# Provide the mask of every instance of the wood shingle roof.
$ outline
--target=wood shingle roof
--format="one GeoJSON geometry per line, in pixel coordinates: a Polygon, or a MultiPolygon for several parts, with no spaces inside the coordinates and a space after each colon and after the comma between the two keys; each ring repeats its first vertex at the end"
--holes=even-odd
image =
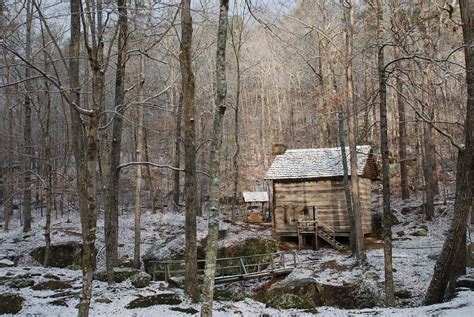
{"type": "MultiPolygon", "coordinates": [[[[327,178],[343,176],[343,168],[341,150],[340,146],[333,148],[305,149],[294,149],[288,150],[283,154],[277,156],[271,165],[264,178],[270,180],[297,179],[308,179],[327,178]]],[[[373,179],[377,178],[377,170],[372,157],[371,145],[361,145],[357,147],[357,157],[358,175],[365,176],[373,179]]],[[[349,148],[346,147],[348,166],[348,172],[351,176],[349,148]]]]}

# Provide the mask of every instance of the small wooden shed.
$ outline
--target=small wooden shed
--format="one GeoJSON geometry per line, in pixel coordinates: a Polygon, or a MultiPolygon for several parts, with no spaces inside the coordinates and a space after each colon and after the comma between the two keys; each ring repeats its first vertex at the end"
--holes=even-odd
{"type": "Polygon", "coordinates": [[[251,222],[257,222],[261,221],[266,218],[265,212],[268,208],[264,205],[269,203],[269,197],[267,192],[242,192],[244,203],[246,204],[247,214],[248,218],[246,219],[251,222]],[[262,208],[255,212],[255,207],[262,208]]]}
{"type": "MultiPolygon", "coordinates": [[[[334,148],[304,149],[291,149],[280,155],[277,155],[266,174],[265,179],[271,182],[271,199],[273,230],[277,236],[298,236],[298,222],[316,221],[324,227],[330,229],[334,236],[348,236],[350,232],[350,223],[347,211],[346,201],[343,183],[343,171],[341,147],[334,148]]],[[[362,210],[363,232],[369,234],[372,230],[371,193],[372,181],[378,178],[378,174],[371,147],[367,145],[357,146],[357,162],[360,185],[360,194],[362,210]]],[[[345,151],[348,153],[347,161],[350,162],[349,149],[345,151]]],[[[349,165],[349,177],[351,176],[350,163],[349,165]]]]}

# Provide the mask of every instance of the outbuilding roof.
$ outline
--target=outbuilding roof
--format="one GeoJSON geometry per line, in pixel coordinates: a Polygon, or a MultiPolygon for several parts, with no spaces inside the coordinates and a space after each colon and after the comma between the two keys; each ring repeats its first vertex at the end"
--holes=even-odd
{"type": "MultiPolygon", "coordinates": [[[[328,178],[332,177],[343,176],[343,168],[341,150],[340,146],[333,148],[305,149],[292,149],[288,150],[283,154],[277,156],[271,165],[265,176],[266,180],[294,179],[305,179],[328,178]]],[[[371,145],[361,145],[357,147],[357,157],[358,175],[365,176],[374,179],[378,176],[377,170],[372,155],[371,145]]],[[[350,162],[350,152],[348,146],[346,148],[348,167],[348,174],[351,175],[350,162]]]]}
{"type": "Polygon", "coordinates": [[[248,203],[253,202],[268,202],[269,200],[268,193],[266,192],[242,192],[244,200],[244,202],[248,203]]]}

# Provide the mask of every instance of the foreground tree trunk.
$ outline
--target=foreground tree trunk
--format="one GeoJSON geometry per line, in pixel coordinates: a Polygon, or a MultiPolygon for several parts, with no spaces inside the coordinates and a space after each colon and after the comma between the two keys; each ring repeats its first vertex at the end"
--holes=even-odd
{"type": "Polygon", "coordinates": [[[228,18],[229,0],[220,0],[220,9],[217,40],[216,73],[216,98],[213,125],[213,131],[211,143],[210,170],[210,189],[209,202],[208,225],[208,232],[206,258],[205,271],[204,270],[203,303],[201,309],[201,316],[212,316],[213,299],[218,242],[219,220],[219,172],[222,137],[222,125],[226,107],[227,82],[226,81],[226,49],[228,22],[228,18]]]}
{"type": "Polygon", "coordinates": [[[341,153],[343,168],[343,182],[347,211],[349,216],[350,222],[350,236],[351,256],[355,255],[357,251],[356,246],[356,240],[355,221],[352,206],[349,181],[348,174],[348,168],[346,148],[345,141],[345,135],[344,120],[343,116],[342,111],[338,111],[339,133],[339,141],[341,149],[341,153]]]}
{"type": "MultiPolygon", "coordinates": [[[[25,85],[24,114],[24,154],[24,164],[25,168],[23,182],[24,180],[23,199],[23,231],[27,232],[31,230],[31,208],[32,210],[31,201],[32,200],[31,193],[31,188],[32,184],[31,175],[33,151],[32,146],[31,115],[31,95],[33,92],[31,85],[31,80],[26,80],[25,85]]],[[[26,4],[26,11],[27,15],[26,20],[26,38],[25,59],[27,63],[31,63],[32,45],[32,19],[33,9],[32,0],[28,0],[26,4]]],[[[31,69],[30,65],[25,65],[25,78],[31,78],[31,69]]]]}
{"type": "MultiPolygon", "coordinates": [[[[142,173],[142,165],[137,163],[136,170],[136,179],[135,202],[135,220],[134,227],[135,231],[134,252],[134,258],[133,263],[135,268],[140,269],[140,253],[141,231],[141,195],[142,173]]],[[[138,107],[138,123],[136,139],[137,140],[136,151],[137,162],[142,162],[143,150],[143,129],[144,115],[143,106],[141,103],[138,107]]],[[[138,97],[140,104],[144,99],[144,93],[143,88],[145,80],[144,71],[144,57],[142,53],[140,56],[140,79],[138,97]]]]}
{"type": "MultiPolygon", "coordinates": [[[[181,139],[182,131],[182,113],[183,103],[182,92],[177,100],[176,111],[176,120],[175,143],[175,155],[174,166],[179,168],[181,161],[181,149],[182,137],[181,139]]],[[[180,170],[172,170],[173,178],[173,199],[176,209],[178,209],[180,200],[180,170]]]]}
{"type": "Polygon", "coordinates": [[[348,125],[348,133],[351,173],[351,179],[350,179],[352,203],[352,213],[354,217],[355,241],[356,256],[359,263],[366,263],[366,257],[364,247],[364,238],[362,220],[362,210],[360,200],[359,178],[358,174],[357,157],[357,115],[353,83],[353,72],[352,68],[353,48],[353,30],[354,8],[353,1],[342,0],[341,4],[344,8],[345,37],[346,49],[346,67],[345,69],[347,90],[346,101],[346,109],[348,125]]]}
{"type": "Polygon", "coordinates": [[[192,40],[193,31],[190,4],[191,0],[183,0],[181,12],[182,31],[181,38],[181,51],[179,57],[181,73],[182,90],[184,109],[184,125],[185,183],[185,201],[186,207],[185,232],[186,238],[185,259],[186,263],[185,280],[185,291],[192,299],[196,303],[199,299],[199,291],[197,283],[197,244],[196,239],[197,193],[195,127],[195,84],[191,58],[192,40]]]}
{"type": "Polygon", "coordinates": [[[464,47],[466,70],[467,100],[466,115],[464,127],[464,146],[459,148],[457,166],[456,189],[456,193],[453,219],[450,225],[447,237],[437,261],[434,270],[434,274],[428,288],[424,303],[431,304],[442,302],[445,298],[449,280],[454,281],[459,270],[453,270],[458,257],[463,253],[461,250],[465,239],[467,222],[470,209],[472,206],[472,199],[474,188],[474,71],[474,2],[470,0],[459,0],[463,29],[464,47]]]}
{"type": "Polygon", "coordinates": [[[382,159],[383,207],[383,228],[384,250],[385,287],[385,301],[387,306],[394,306],[395,304],[393,275],[392,256],[392,233],[391,229],[392,223],[392,218],[390,202],[389,156],[388,134],[387,111],[387,91],[386,84],[387,78],[385,70],[383,34],[384,34],[383,25],[383,0],[376,0],[377,29],[378,51],[378,64],[379,86],[380,114],[380,139],[382,159]]]}
{"type": "Polygon", "coordinates": [[[107,159],[109,166],[103,166],[107,171],[107,176],[105,180],[105,193],[106,199],[105,226],[106,248],[106,259],[107,279],[109,283],[113,283],[114,279],[113,274],[113,267],[118,265],[118,213],[119,180],[120,176],[119,171],[122,136],[124,106],[125,90],[126,53],[128,30],[127,3],[125,0],[117,0],[118,12],[119,12],[118,25],[119,30],[118,43],[117,66],[115,76],[115,97],[114,104],[116,115],[114,112],[110,153],[102,153],[109,158],[107,159]]]}

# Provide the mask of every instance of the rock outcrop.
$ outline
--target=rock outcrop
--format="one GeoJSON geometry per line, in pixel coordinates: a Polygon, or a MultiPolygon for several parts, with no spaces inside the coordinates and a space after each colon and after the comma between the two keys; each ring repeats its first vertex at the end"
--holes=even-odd
{"type": "MultiPolygon", "coordinates": [[[[81,265],[82,257],[82,245],[76,242],[67,243],[52,245],[51,248],[50,258],[48,264],[50,266],[54,267],[65,268],[72,265],[81,265]]],[[[45,247],[40,247],[33,250],[30,254],[34,259],[40,263],[43,263],[44,259],[44,255],[45,247]]]]}
{"type": "Polygon", "coordinates": [[[273,284],[266,294],[265,299],[267,306],[277,308],[281,308],[286,307],[306,309],[320,306],[333,306],[346,309],[363,308],[367,308],[374,307],[380,304],[381,300],[370,288],[365,286],[361,278],[355,278],[348,282],[344,282],[338,285],[334,284],[326,284],[313,278],[304,278],[302,279],[286,280],[273,284]],[[310,308],[308,303],[313,303],[310,308]],[[289,294],[293,296],[286,296],[289,294]]]}

